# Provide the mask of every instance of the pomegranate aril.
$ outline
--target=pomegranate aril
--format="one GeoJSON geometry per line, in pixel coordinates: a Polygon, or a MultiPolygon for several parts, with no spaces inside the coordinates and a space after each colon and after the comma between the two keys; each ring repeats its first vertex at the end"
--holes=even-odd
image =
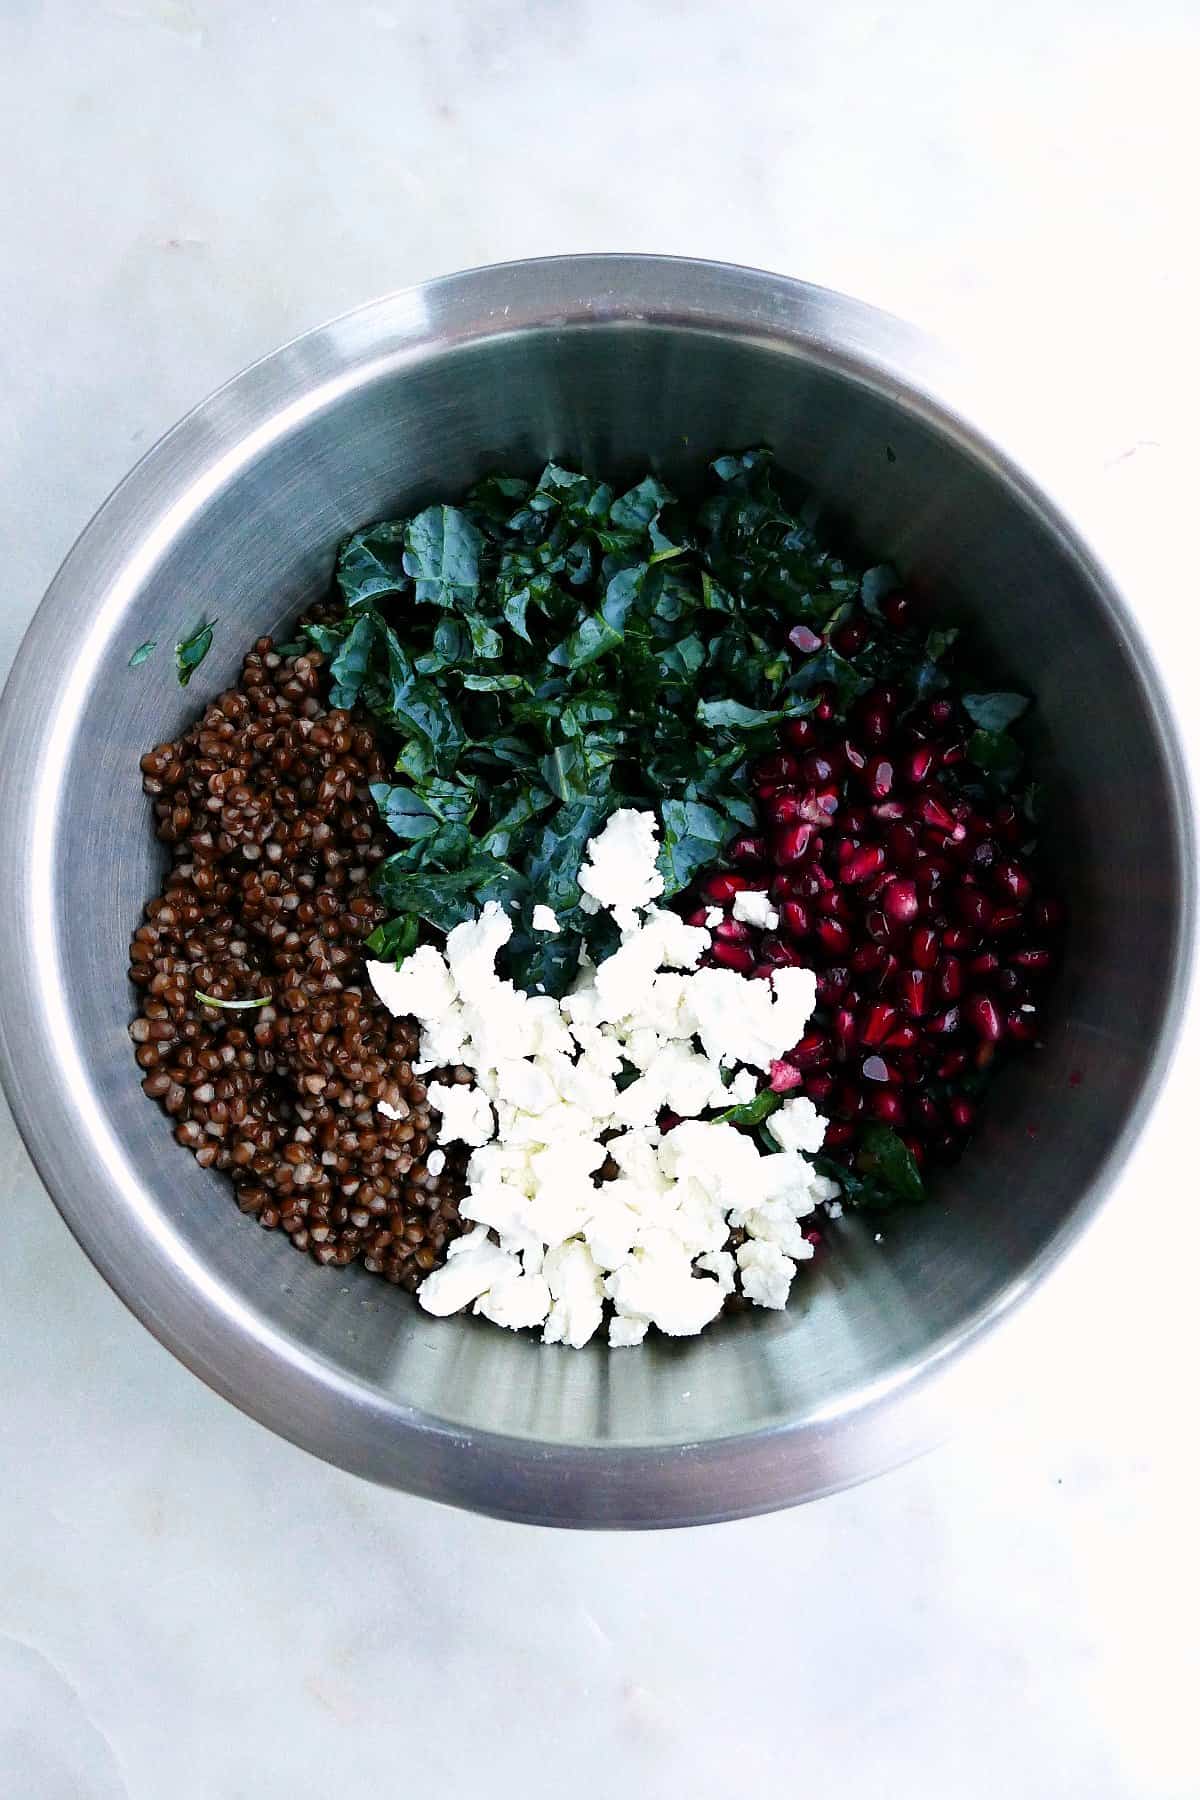
{"type": "Polygon", "coordinates": [[[919,744],[908,753],[901,766],[902,779],[912,786],[920,786],[928,777],[935,761],[935,752],[928,744],[919,744]]]}
{"type": "Polygon", "coordinates": [[[905,1125],[907,1118],[907,1109],[900,1093],[888,1089],[877,1089],[868,1096],[867,1109],[875,1119],[894,1127],[905,1125]]]}
{"type": "Polygon", "coordinates": [[[884,597],[881,604],[881,609],[888,624],[895,629],[902,629],[909,625],[913,608],[910,596],[903,589],[895,589],[884,597]]]}
{"type": "Polygon", "coordinates": [[[768,797],[760,799],[760,810],[767,824],[779,827],[802,821],[809,823],[820,822],[812,817],[804,790],[790,786],[780,786],[768,797]]]}
{"type": "Polygon", "coordinates": [[[841,873],[843,881],[852,885],[871,879],[883,869],[886,860],[883,848],[873,845],[864,845],[847,856],[842,864],[841,873]]]}
{"type": "Polygon", "coordinates": [[[822,788],[789,788],[778,792],[763,808],[769,819],[778,824],[802,821],[818,826],[827,826],[838,810],[840,798],[836,787],[822,788]]]}
{"type": "Polygon", "coordinates": [[[1033,890],[1032,880],[1021,865],[1011,860],[1004,860],[997,863],[993,871],[993,881],[997,891],[1014,905],[1022,907],[1030,900],[1033,890]]]}
{"type": "Polygon", "coordinates": [[[756,959],[751,949],[747,945],[718,940],[713,943],[709,955],[716,965],[747,975],[755,968],[756,959]]]}
{"type": "Polygon", "coordinates": [[[864,1059],[862,1066],[863,1079],[880,1084],[893,1083],[896,1079],[894,1072],[887,1062],[879,1055],[871,1055],[864,1059]]]}
{"type": "Polygon", "coordinates": [[[803,954],[796,945],[790,943],[775,935],[763,937],[759,949],[759,953],[762,960],[769,962],[774,966],[789,967],[801,966],[804,961],[803,954]]]}
{"type": "Polygon", "coordinates": [[[951,872],[951,865],[944,857],[926,851],[920,857],[915,877],[919,887],[923,892],[932,895],[938,891],[951,872]]]}
{"type": "Polygon", "coordinates": [[[901,1005],[911,1018],[920,1018],[925,1014],[928,1005],[929,985],[929,977],[927,971],[921,968],[910,968],[901,972],[897,984],[897,992],[901,1005]]]}
{"type": "Polygon", "coordinates": [[[918,927],[912,934],[909,953],[915,966],[920,970],[925,971],[931,970],[936,964],[940,949],[940,943],[937,933],[928,927],[918,927]]]}
{"type": "Polygon", "coordinates": [[[1028,1004],[1009,1010],[1004,1017],[1008,1035],[1019,1042],[1026,1043],[1036,1041],[1040,1030],[1038,1010],[1032,1005],[1028,1004]]]}
{"type": "Polygon", "coordinates": [[[948,1055],[938,1066],[936,1072],[939,1079],[948,1081],[953,1080],[963,1073],[967,1066],[968,1058],[966,1051],[957,1050],[948,1055]]]}
{"type": "Polygon", "coordinates": [[[856,618],[846,621],[836,629],[831,640],[835,650],[843,657],[852,657],[861,650],[868,637],[868,629],[864,621],[856,618]]]}
{"type": "Polygon", "coordinates": [[[994,952],[986,951],[972,958],[969,964],[969,968],[973,978],[986,981],[995,975],[1001,966],[999,958],[994,952]]]}
{"type": "Polygon", "coordinates": [[[806,625],[798,624],[788,632],[788,642],[801,654],[810,655],[822,649],[823,639],[806,625]]]}
{"type": "Polygon", "coordinates": [[[831,752],[822,749],[808,751],[801,760],[798,772],[805,782],[817,786],[827,786],[833,782],[838,772],[837,758],[831,752]]]}
{"type": "Polygon", "coordinates": [[[864,1101],[862,1092],[856,1084],[849,1082],[843,1082],[837,1092],[833,1105],[833,1110],[838,1118],[847,1121],[856,1119],[862,1111],[864,1101]]]}
{"type": "Polygon", "coordinates": [[[954,894],[953,903],[957,915],[964,925],[975,930],[986,930],[990,923],[993,909],[991,903],[978,889],[962,885],[954,894]]]}
{"type": "Polygon", "coordinates": [[[772,849],[776,863],[786,866],[800,862],[811,848],[815,827],[810,823],[799,822],[776,829],[772,839],[772,849]]]}
{"type": "Polygon", "coordinates": [[[889,1004],[880,1002],[873,1005],[867,1012],[862,1024],[860,1034],[862,1043],[873,1048],[880,1046],[888,1035],[897,1019],[896,1009],[889,1004]]]}
{"type": "Polygon", "coordinates": [[[857,746],[848,738],[842,745],[843,755],[848,766],[858,771],[865,769],[868,759],[866,753],[857,746]]]}
{"type": "Polygon", "coordinates": [[[883,963],[887,953],[883,947],[875,944],[862,944],[856,948],[850,958],[849,966],[852,972],[859,975],[877,971],[883,963]]]}
{"type": "Polygon", "coordinates": [[[970,869],[977,875],[985,873],[993,866],[998,853],[998,849],[993,839],[985,838],[975,843],[971,849],[968,861],[970,869]]]}
{"type": "Polygon", "coordinates": [[[891,986],[900,972],[901,966],[899,960],[894,954],[887,953],[880,965],[875,978],[876,984],[880,992],[887,991],[891,986]]]}
{"type": "Polygon", "coordinates": [[[918,842],[916,834],[908,824],[898,823],[892,826],[887,835],[887,849],[892,863],[902,869],[909,869],[916,863],[918,852],[918,842]]]}
{"type": "Polygon", "coordinates": [[[738,863],[760,863],[766,860],[768,848],[765,836],[743,834],[734,838],[730,844],[726,853],[731,861],[738,863]]]}
{"type": "Polygon", "coordinates": [[[794,784],[799,777],[801,765],[796,757],[784,750],[760,758],[752,767],[751,777],[754,781],[779,784],[794,784]]]}
{"type": "Polygon", "coordinates": [[[935,731],[943,731],[952,723],[954,716],[954,703],[943,698],[929,702],[926,711],[926,719],[929,726],[935,731]]]}
{"type": "Polygon", "coordinates": [[[745,943],[751,941],[753,935],[752,928],[744,922],[733,918],[725,918],[713,928],[715,937],[728,942],[745,943]]]}
{"type": "Polygon", "coordinates": [[[856,719],[861,736],[872,746],[881,746],[890,734],[896,697],[891,690],[880,688],[866,695],[856,710],[856,719]]]}
{"type": "Polygon", "coordinates": [[[812,1030],[805,1033],[796,1045],[788,1051],[786,1060],[800,1070],[814,1069],[827,1065],[834,1050],[828,1034],[819,1030],[812,1030]]]}
{"type": "Polygon", "coordinates": [[[805,1073],[803,1080],[804,1091],[818,1109],[824,1109],[830,1102],[836,1087],[837,1077],[827,1070],[814,1070],[805,1073]]]}
{"type": "Polygon", "coordinates": [[[954,766],[965,760],[967,753],[967,744],[963,741],[958,741],[943,748],[940,755],[941,765],[946,768],[954,766]]]}
{"type": "Polygon", "coordinates": [[[945,1001],[956,1001],[963,992],[963,963],[955,956],[944,956],[937,968],[937,991],[945,1001]]]}
{"type": "Polygon", "coordinates": [[[908,1052],[914,1050],[920,1041],[919,1033],[913,1026],[902,1025],[890,1033],[885,1040],[884,1047],[897,1052],[908,1052]]]}
{"type": "Polygon", "coordinates": [[[816,934],[826,951],[832,956],[843,956],[849,948],[852,940],[850,931],[844,923],[838,919],[825,917],[821,919],[816,926],[816,934]]]}
{"type": "Polygon", "coordinates": [[[834,887],[820,893],[817,898],[817,909],[824,915],[844,920],[852,916],[853,910],[850,899],[844,889],[834,887]]]}
{"type": "Polygon", "coordinates": [[[915,881],[897,878],[890,881],[880,895],[881,908],[892,923],[898,925],[910,924],[916,917],[920,909],[920,899],[915,881]]]}
{"type": "Polygon", "coordinates": [[[842,1053],[855,1041],[856,1031],[856,1023],[853,1007],[843,1003],[834,1010],[832,1018],[832,1033],[842,1053]]]}
{"type": "Polygon", "coordinates": [[[945,1129],[944,1116],[937,1103],[926,1096],[918,1096],[912,1103],[912,1121],[927,1133],[939,1132],[945,1129]]]}
{"type": "Polygon", "coordinates": [[[1013,964],[1031,974],[1045,974],[1053,965],[1053,956],[1049,950],[1041,947],[1028,947],[1012,952],[1009,959],[1013,964]]]}
{"type": "Polygon", "coordinates": [[[684,922],[691,927],[706,927],[708,907],[700,907],[684,915],[684,922]]]}
{"type": "Polygon", "coordinates": [[[800,1067],[789,1061],[773,1060],[770,1066],[769,1086],[773,1093],[782,1094],[800,1090],[804,1085],[805,1077],[800,1067]]]}
{"type": "Polygon", "coordinates": [[[926,826],[948,834],[953,832],[956,822],[944,804],[933,795],[927,793],[918,800],[916,810],[917,818],[926,826]]]}
{"type": "Polygon", "coordinates": [[[1003,936],[1020,930],[1024,922],[1024,914],[1014,906],[997,906],[993,910],[988,929],[991,934],[1003,936]]]}
{"type": "Polygon", "coordinates": [[[869,936],[877,942],[885,944],[891,940],[895,929],[881,909],[871,909],[865,916],[864,924],[869,936]]]}
{"type": "Polygon", "coordinates": [[[808,934],[810,923],[808,911],[801,902],[794,900],[787,900],[782,902],[779,908],[779,916],[782,927],[791,935],[798,938],[808,934]]]}
{"type": "Polygon", "coordinates": [[[942,938],[943,946],[947,951],[957,954],[970,951],[976,943],[976,934],[965,927],[949,926],[944,930],[942,938]]]}
{"type": "Polygon", "coordinates": [[[824,1151],[831,1153],[848,1145],[855,1136],[854,1124],[834,1119],[827,1126],[823,1147],[824,1151]]]}
{"type": "Polygon", "coordinates": [[[964,1096],[958,1095],[949,1100],[947,1110],[953,1127],[960,1132],[965,1133],[973,1129],[976,1117],[975,1108],[971,1101],[964,1096]]]}
{"type": "Polygon", "coordinates": [[[776,900],[790,899],[807,900],[814,898],[822,891],[822,884],[817,878],[815,867],[776,873],[771,879],[769,889],[772,898],[776,900]]]}
{"type": "Polygon", "coordinates": [[[782,727],[782,735],[793,751],[801,752],[809,747],[817,732],[817,726],[811,718],[800,717],[785,721],[782,727]]]}
{"type": "Polygon", "coordinates": [[[989,996],[982,994],[973,994],[964,1002],[963,1015],[968,1026],[979,1037],[989,1043],[996,1043],[1003,1035],[1004,1025],[994,1000],[989,996]]]}
{"type": "Polygon", "coordinates": [[[926,1160],[926,1148],[923,1142],[913,1134],[902,1134],[902,1141],[920,1170],[924,1165],[926,1160]]]}
{"type": "Polygon", "coordinates": [[[1043,898],[1034,903],[1030,916],[1034,926],[1041,929],[1055,930],[1061,927],[1065,918],[1065,911],[1060,902],[1052,898],[1043,898]]]}
{"type": "Polygon", "coordinates": [[[894,764],[888,756],[877,755],[872,757],[866,768],[864,779],[868,793],[877,801],[884,801],[891,792],[895,776],[894,764]]]}
{"type": "Polygon", "coordinates": [[[955,1005],[932,1017],[927,1022],[925,1028],[927,1034],[934,1036],[946,1036],[951,1035],[960,1029],[962,1021],[959,1007],[955,1005]]]}
{"type": "Polygon", "coordinates": [[[846,967],[834,965],[816,975],[816,990],[818,1001],[825,1006],[833,1005],[843,994],[848,984],[849,972],[846,967]]]}
{"type": "Polygon", "coordinates": [[[749,888],[751,884],[747,876],[729,871],[723,871],[707,877],[703,885],[703,891],[707,899],[716,903],[725,903],[732,900],[735,894],[749,888]]]}

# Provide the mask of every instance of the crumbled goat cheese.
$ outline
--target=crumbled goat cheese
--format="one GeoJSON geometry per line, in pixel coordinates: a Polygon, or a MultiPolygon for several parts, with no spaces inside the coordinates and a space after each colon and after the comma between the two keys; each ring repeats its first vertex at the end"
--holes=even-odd
{"type": "Polygon", "coordinates": [[[458,1139],[471,1146],[483,1145],[494,1135],[495,1125],[492,1108],[483,1092],[475,1087],[457,1084],[451,1085],[433,1082],[427,1090],[428,1103],[442,1115],[442,1123],[439,1135],[444,1143],[458,1139]]]}
{"type": "Polygon", "coordinates": [[[557,916],[553,909],[543,904],[538,904],[533,909],[531,917],[532,929],[538,932],[554,935],[559,935],[561,928],[557,916]]]}
{"type": "Polygon", "coordinates": [[[735,894],[732,908],[733,918],[766,931],[774,931],[779,924],[779,916],[766,891],[752,890],[742,890],[735,894]]]}
{"type": "Polygon", "coordinates": [[[724,921],[725,915],[724,910],[719,906],[714,905],[705,908],[704,920],[705,926],[713,930],[724,921]]]}
{"type": "Polygon", "coordinates": [[[726,1065],[744,1064],[765,1071],[797,1042],[816,1003],[815,975],[810,971],[792,968],[776,969],[769,980],[752,980],[724,967],[698,969],[689,988],[689,1001],[705,1053],[726,1065]],[[794,1028],[800,1020],[800,1034],[794,1028]]]}
{"type": "Polygon", "coordinates": [[[382,1004],[396,1016],[412,1015],[427,1023],[449,1012],[457,996],[456,983],[443,957],[435,948],[424,946],[413,951],[399,969],[390,964],[374,960],[367,963],[368,976],[382,1004]]]}
{"type": "Polygon", "coordinates": [[[793,1261],[771,1242],[753,1238],[748,1240],[738,1249],[736,1258],[741,1275],[742,1291],[749,1299],[765,1307],[781,1309],[786,1305],[795,1267],[793,1261]]]}
{"type": "Polygon", "coordinates": [[[624,808],[613,813],[600,833],[588,843],[586,858],[578,873],[579,886],[598,906],[616,913],[644,908],[663,892],[663,879],[657,868],[658,842],[658,825],[653,813],[624,808]]]}
{"type": "Polygon", "coordinates": [[[427,1172],[435,1177],[441,1174],[445,1167],[446,1159],[443,1151],[435,1148],[428,1155],[426,1161],[427,1172]]]}
{"type": "MultiPolygon", "coordinates": [[[[421,1025],[420,1069],[460,1063],[473,1073],[474,1084],[431,1082],[428,1104],[441,1115],[440,1141],[461,1140],[472,1149],[460,1213],[475,1229],[451,1245],[446,1265],[427,1277],[417,1293],[422,1306],[441,1315],[469,1308],[505,1329],[541,1326],[544,1341],[579,1347],[596,1335],[610,1306],[608,1341],[614,1347],[638,1344],[651,1326],[668,1335],[692,1335],[714,1319],[732,1290],[770,1308],[784,1305],[797,1263],[813,1255],[799,1222],[838,1192],[806,1159],[823,1141],[825,1122],[806,1099],[789,1099],[769,1120],[778,1151],[763,1153],[752,1136],[710,1115],[755,1098],[763,1071],[802,1036],[815,1003],[815,977],[805,969],[777,969],[769,982],[699,965],[711,933],[651,904],[661,891],[654,816],[625,810],[590,843],[580,885],[621,927],[621,946],[597,967],[583,959],[574,990],[562,999],[526,995],[496,972],[496,957],[513,932],[507,912],[494,901],[449,933],[444,955],[423,947],[398,970],[374,963],[371,978],[384,1004],[414,1015],[421,1025]],[[748,1234],[735,1257],[724,1248],[733,1227],[748,1234]],[[682,1120],[665,1134],[657,1126],[664,1109],[682,1120]],[[617,1176],[600,1181],[601,1167],[611,1160],[617,1176]],[[622,1068],[635,1076],[619,1088],[622,1068]]],[[[426,1160],[435,1175],[446,1165],[442,1150],[426,1160]]]]}
{"type": "Polygon", "coordinates": [[[767,1120],[767,1129],[782,1150],[813,1154],[819,1152],[824,1140],[827,1122],[817,1111],[811,1100],[805,1097],[794,1097],[787,1100],[767,1120]]]}

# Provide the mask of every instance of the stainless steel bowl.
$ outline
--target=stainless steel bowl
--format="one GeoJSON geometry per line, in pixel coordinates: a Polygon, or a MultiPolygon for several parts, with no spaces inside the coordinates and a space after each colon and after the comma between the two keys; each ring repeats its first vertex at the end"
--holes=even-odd
{"type": "Polygon", "coordinates": [[[897,322],[834,294],[749,270],[672,260],[600,256],[476,270],[388,298],[311,333],[237,377],[166,436],[102,508],[65,562],[31,627],[6,690],[0,727],[0,961],[3,1074],[17,1118],[46,1184],[87,1253],[148,1327],[210,1385],[294,1442],[365,1476],[496,1515],[548,1523],[628,1526],[706,1521],[773,1508],[830,1491],[908,1458],[946,1425],[946,1370],[1035,1284],[1091,1217],[1138,1129],[1170,1048],[1185,980],[1193,910],[1190,817],[1176,737],[1144,645],[1106,575],[1047,497],[957,406],[926,346],[897,322]],[[1032,687],[1050,813],[1044,836],[1074,910],[1074,926],[1045,1051],[1007,1072],[973,1152],[924,1209],[888,1219],[885,1245],[848,1219],[785,1313],[738,1318],[696,1341],[566,1354],[464,1318],[441,1323],[361,1271],[322,1270],[235,1212],[223,1182],[176,1148],[161,1113],[142,1097],[127,1035],[126,941],[159,872],[136,764],[142,749],[179,731],[203,700],[233,681],[244,649],[326,587],[335,542],[353,526],[457,492],[486,469],[560,460],[632,476],[648,463],[686,483],[715,449],[766,441],[866,548],[918,576],[970,621],[998,673],[1032,687]],[[205,613],[220,616],[212,653],[186,693],[174,683],[170,647],[205,613]],[[131,672],[130,651],[153,637],[158,657],[131,672]]]}

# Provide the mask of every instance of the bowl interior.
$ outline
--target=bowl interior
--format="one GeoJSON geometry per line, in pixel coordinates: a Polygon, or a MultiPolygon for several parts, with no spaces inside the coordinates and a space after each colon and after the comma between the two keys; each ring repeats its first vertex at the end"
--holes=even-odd
{"type": "MultiPolygon", "coordinates": [[[[297,403],[245,427],[246,377],[189,423],[188,469],[171,472],[172,439],[160,451],[154,486],[134,483],[119,541],[85,537],[67,573],[101,597],[46,671],[47,724],[38,769],[46,800],[36,861],[46,880],[27,934],[69,1101],[58,1128],[85,1141],[101,1172],[93,1195],[75,1191],[66,1207],[89,1247],[153,1324],[170,1335],[171,1292],[181,1289],[240,1321],[254,1378],[269,1386],[272,1354],[317,1359],[326,1376],[321,1406],[356,1395],[386,1433],[425,1415],[455,1434],[496,1433],[537,1446],[670,1449],[833,1419],[956,1342],[1025,1284],[1076,1216],[1129,1122],[1156,1052],[1175,968],[1180,918],[1174,796],[1151,697],[1100,580],[1039,500],[961,425],[844,354],[766,332],[729,334],[680,317],[496,330],[420,353],[357,359],[351,377],[326,382],[305,368],[305,342],[284,353],[297,403]],[[689,485],[716,450],[763,442],[868,555],[889,559],[973,630],[985,666],[1037,694],[1036,748],[1048,800],[1043,843],[1075,918],[1045,1048],[1004,1073],[973,1151],[924,1208],[871,1223],[845,1219],[785,1313],[738,1317],[696,1341],[651,1343],[639,1353],[553,1351],[471,1320],[432,1321],[408,1297],[357,1271],[323,1270],[237,1213],[225,1183],[175,1147],[167,1120],[140,1092],[128,1036],[127,940],[161,872],[136,765],[142,750],[181,729],[205,699],[234,680],[242,653],[259,634],[277,632],[328,583],[335,544],[350,528],[460,491],[487,469],[533,470],[547,457],[631,478],[650,465],[668,480],[689,485]],[[185,693],[174,681],[170,647],[205,615],[219,618],[211,654],[185,693]],[[131,649],[153,637],[158,655],[131,672],[131,649]]],[[[188,1359],[244,1404],[256,1404],[221,1344],[195,1339],[188,1359]]]]}

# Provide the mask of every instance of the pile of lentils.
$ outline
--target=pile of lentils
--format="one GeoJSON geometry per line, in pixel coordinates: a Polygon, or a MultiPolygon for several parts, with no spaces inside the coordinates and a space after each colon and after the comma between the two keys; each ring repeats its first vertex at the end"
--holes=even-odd
{"type": "Polygon", "coordinates": [[[130,1028],[146,1091],[174,1121],[174,1135],[204,1166],[229,1173],[240,1208],[325,1264],[343,1266],[361,1257],[364,1267],[411,1291],[444,1259],[447,1245],[462,1229],[455,1197],[463,1192],[464,1156],[451,1147],[429,1172],[430,1116],[425,1086],[412,1072],[417,1029],[383,1009],[365,977],[364,940],[386,915],[370,890],[371,872],[392,847],[368,789],[388,775],[373,736],[357,719],[324,703],[320,652],[280,655],[265,637],[246,656],[239,685],[220,696],[178,741],[160,744],[141,759],[145,791],[153,800],[157,835],[170,849],[171,867],[132,939],[130,975],[142,1007],[130,1028]],[[266,1001],[262,1006],[221,1008],[205,1002],[209,1001],[266,1001]],[[382,1101],[401,1116],[393,1121],[377,1109],[382,1101]]]}

